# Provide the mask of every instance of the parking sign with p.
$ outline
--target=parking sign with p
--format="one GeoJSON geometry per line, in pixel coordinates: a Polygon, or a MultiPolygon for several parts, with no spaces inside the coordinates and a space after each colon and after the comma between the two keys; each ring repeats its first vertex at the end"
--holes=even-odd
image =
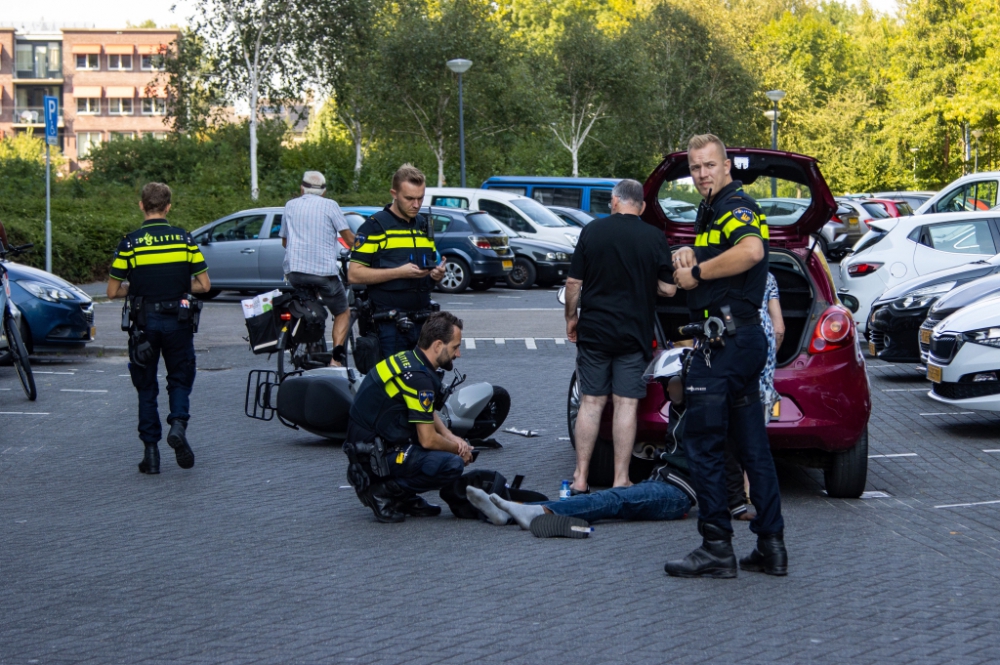
{"type": "Polygon", "coordinates": [[[53,96],[44,96],[44,101],[45,139],[47,144],[51,146],[58,146],[58,111],[59,101],[57,97],[53,96]]]}

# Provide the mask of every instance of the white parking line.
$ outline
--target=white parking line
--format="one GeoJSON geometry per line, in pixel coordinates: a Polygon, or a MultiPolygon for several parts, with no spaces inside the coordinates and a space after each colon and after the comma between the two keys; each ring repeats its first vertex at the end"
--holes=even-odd
{"type": "Polygon", "coordinates": [[[50,415],[50,412],[0,412],[0,415],[50,415]]]}
{"type": "Polygon", "coordinates": [[[921,413],[918,415],[925,416],[931,416],[954,415],[968,415],[977,413],[975,412],[939,412],[937,413],[921,413]]]}
{"type": "Polygon", "coordinates": [[[75,375],[75,372],[67,372],[49,371],[33,370],[33,373],[38,374],[47,374],[68,375],[75,375]]]}
{"type": "Polygon", "coordinates": [[[504,345],[505,343],[505,338],[495,338],[494,340],[496,345],[504,345]]]}
{"type": "Polygon", "coordinates": [[[466,350],[467,349],[476,349],[476,343],[474,338],[469,337],[465,339],[466,350]]]}
{"type": "Polygon", "coordinates": [[[869,455],[869,459],[880,458],[890,458],[911,457],[915,457],[919,455],[915,453],[902,453],[900,454],[883,454],[869,455]]]}
{"type": "Polygon", "coordinates": [[[60,392],[69,392],[92,393],[107,393],[109,390],[97,390],[75,389],[61,389],[60,392]]]}
{"type": "Polygon", "coordinates": [[[882,392],[927,392],[930,388],[917,388],[915,389],[883,389],[882,392]]]}
{"type": "Polygon", "coordinates": [[[988,453],[1000,453],[1000,449],[985,449],[981,452],[988,453]]]}
{"type": "Polygon", "coordinates": [[[991,500],[993,501],[975,502],[971,503],[951,504],[935,506],[935,508],[939,509],[943,508],[966,507],[983,505],[1000,504],[1000,500],[991,500]]]}
{"type": "Polygon", "coordinates": [[[567,339],[563,338],[555,338],[555,344],[558,345],[565,345],[567,339]]]}
{"type": "Polygon", "coordinates": [[[526,348],[530,350],[538,350],[534,338],[529,337],[525,339],[526,348]]]}

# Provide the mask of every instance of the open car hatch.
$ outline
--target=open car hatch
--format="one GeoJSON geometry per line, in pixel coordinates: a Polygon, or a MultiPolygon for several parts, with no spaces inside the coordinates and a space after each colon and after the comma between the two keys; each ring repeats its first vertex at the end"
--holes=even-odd
{"type": "MultiPolygon", "coordinates": [[[[814,158],[799,154],[753,148],[728,148],[732,179],[741,181],[745,192],[754,197],[767,219],[770,245],[777,247],[794,248],[808,246],[810,234],[818,233],[836,211],[837,205],[822,175],[814,158]]],[[[694,223],[701,198],[690,179],[686,151],[669,154],[646,180],[644,187],[645,210],[641,218],[665,232],[671,245],[692,245],[695,238],[694,223]]]]}

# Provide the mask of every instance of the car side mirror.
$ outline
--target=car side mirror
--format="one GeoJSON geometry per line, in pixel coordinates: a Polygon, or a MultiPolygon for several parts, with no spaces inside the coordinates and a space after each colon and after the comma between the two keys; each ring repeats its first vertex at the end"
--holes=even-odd
{"type": "Polygon", "coordinates": [[[565,305],[566,301],[566,295],[565,297],[566,287],[562,286],[558,291],[557,295],[557,299],[559,303],[565,305]]]}
{"type": "Polygon", "coordinates": [[[206,235],[202,237],[200,244],[204,246],[206,246],[211,244],[211,237],[210,235],[206,235]]]}
{"type": "Polygon", "coordinates": [[[846,307],[853,313],[857,313],[860,307],[860,302],[857,297],[846,293],[842,293],[837,295],[842,304],[846,307]]]}

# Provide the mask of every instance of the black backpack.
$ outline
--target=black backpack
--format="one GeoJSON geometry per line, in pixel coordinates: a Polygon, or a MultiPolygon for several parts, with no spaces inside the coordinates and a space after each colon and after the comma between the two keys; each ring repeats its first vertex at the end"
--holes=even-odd
{"type": "Polygon", "coordinates": [[[315,300],[304,300],[292,299],[287,303],[287,307],[292,316],[292,320],[289,324],[293,342],[300,344],[307,344],[317,342],[323,339],[327,312],[323,305],[315,300]]]}
{"type": "Polygon", "coordinates": [[[471,485],[480,489],[489,494],[496,494],[507,500],[526,503],[530,502],[547,501],[548,497],[540,493],[519,488],[524,476],[516,476],[513,483],[509,487],[504,476],[498,472],[486,470],[476,470],[466,473],[453,483],[442,488],[439,493],[441,497],[448,505],[452,513],[457,517],[463,519],[470,519],[487,520],[486,516],[473,506],[467,497],[466,488],[471,485]]]}

